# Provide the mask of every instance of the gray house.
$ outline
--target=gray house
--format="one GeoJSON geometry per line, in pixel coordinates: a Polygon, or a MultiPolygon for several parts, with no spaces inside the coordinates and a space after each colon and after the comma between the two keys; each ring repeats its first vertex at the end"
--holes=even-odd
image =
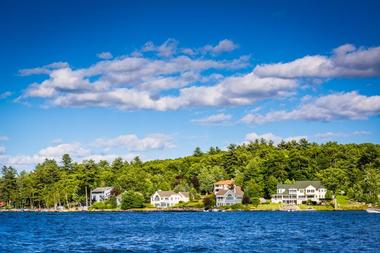
{"type": "Polygon", "coordinates": [[[240,186],[235,185],[234,180],[230,179],[232,180],[223,180],[219,181],[214,184],[214,193],[216,197],[216,205],[217,207],[221,206],[225,206],[237,204],[241,204],[243,199],[244,192],[242,190],[240,186]]]}

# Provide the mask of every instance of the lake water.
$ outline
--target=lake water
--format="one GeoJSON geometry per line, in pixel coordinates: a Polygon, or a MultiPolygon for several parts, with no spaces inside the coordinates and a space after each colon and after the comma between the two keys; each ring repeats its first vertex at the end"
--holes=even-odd
{"type": "Polygon", "coordinates": [[[380,215],[356,211],[352,212],[256,212],[210,213],[168,213],[164,212],[152,213],[0,213],[0,252],[219,252],[368,252],[380,252],[380,215]]]}

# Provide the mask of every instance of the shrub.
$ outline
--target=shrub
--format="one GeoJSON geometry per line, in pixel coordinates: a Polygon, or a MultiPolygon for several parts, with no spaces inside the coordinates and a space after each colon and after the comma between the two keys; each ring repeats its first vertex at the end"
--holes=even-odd
{"type": "Polygon", "coordinates": [[[260,198],[256,197],[255,197],[251,199],[251,204],[253,204],[256,208],[260,203],[260,198]]]}
{"type": "Polygon", "coordinates": [[[333,192],[331,191],[327,191],[325,195],[325,199],[329,200],[333,199],[333,192]]]}
{"type": "Polygon", "coordinates": [[[111,204],[106,202],[107,201],[99,201],[101,202],[96,202],[91,205],[90,209],[92,210],[96,209],[94,210],[114,209],[113,208],[111,204]]]}
{"type": "Polygon", "coordinates": [[[215,196],[214,194],[210,194],[206,196],[203,199],[204,208],[207,210],[212,208],[214,207],[216,202],[215,200],[215,196]]]}
{"type": "Polygon", "coordinates": [[[250,204],[251,203],[251,199],[246,195],[244,195],[242,201],[243,204],[250,204]]]}
{"type": "Polygon", "coordinates": [[[246,208],[244,205],[240,204],[235,204],[227,207],[229,207],[229,209],[234,210],[245,210],[246,208]]]}
{"type": "Polygon", "coordinates": [[[140,208],[144,207],[144,197],[141,193],[132,191],[127,191],[122,195],[121,208],[124,210],[134,208],[140,208]]]}

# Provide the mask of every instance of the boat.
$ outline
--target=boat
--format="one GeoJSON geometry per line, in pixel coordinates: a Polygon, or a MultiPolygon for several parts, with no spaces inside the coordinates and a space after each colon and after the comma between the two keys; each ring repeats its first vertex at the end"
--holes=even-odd
{"type": "Polygon", "coordinates": [[[380,213],[380,208],[370,208],[365,210],[368,212],[369,213],[380,213]]]}

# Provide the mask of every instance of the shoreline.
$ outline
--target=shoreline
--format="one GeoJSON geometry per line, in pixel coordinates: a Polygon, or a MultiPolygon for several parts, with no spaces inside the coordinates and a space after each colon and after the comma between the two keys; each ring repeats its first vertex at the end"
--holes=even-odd
{"type": "Polygon", "coordinates": [[[367,210],[362,208],[350,209],[324,209],[320,210],[314,209],[271,209],[273,210],[267,209],[246,209],[232,210],[216,209],[207,211],[203,209],[185,209],[181,208],[159,209],[155,209],[151,208],[149,209],[130,209],[126,210],[116,209],[108,209],[86,210],[60,210],[42,209],[38,210],[24,209],[0,209],[0,213],[107,213],[134,212],[138,213],[163,212],[322,212],[357,211],[365,211],[367,210]]]}

